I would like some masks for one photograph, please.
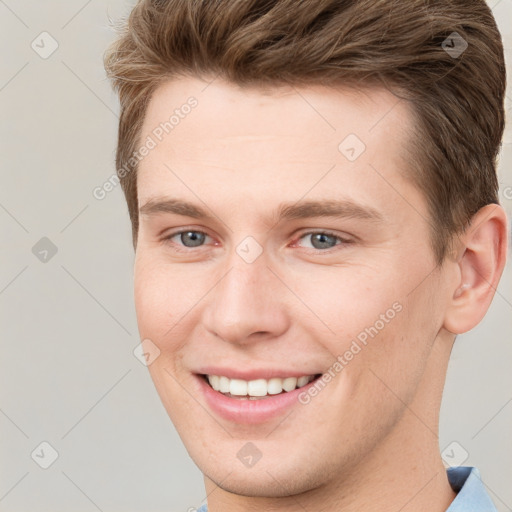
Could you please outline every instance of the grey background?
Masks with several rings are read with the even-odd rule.
[[[0,299],[2,356],[0,370],[0,511],[183,511],[200,505],[205,498],[202,475],[189,458],[161,404],[148,373],[132,352],[139,342],[132,294],[133,256],[128,215],[120,187],[116,188],[101,201],[93,198],[92,189],[103,184],[114,172],[118,105],[102,68],[102,54],[114,35],[108,19],[128,14],[134,1],[118,0],[28,1],[0,0],[0,38],[3,50],[0,69],[1,149],[0,223],[1,227]],[[484,481],[500,512],[512,510],[512,446],[510,433],[512,424],[512,313],[512,275],[510,262],[486,319],[471,332],[458,338],[452,355],[441,416],[440,448],[455,457],[479,468]],[[510,215],[512,208],[512,136],[509,122],[500,163],[502,202]],[[512,0],[490,1],[504,38],[510,71],[512,48]],[[30,46],[35,39],[40,52],[51,49],[49,36],[39,36],[45,30],[59,43],[55,53],[44,59]],[[39,445],[46,440],[59,455],[46,470],[39,466],[51,461],[51,448]],[[512,94],[509,86],[506,111],[510,121]],[[39,241],[46,236],[58,250],[53,256],[47,241]]]

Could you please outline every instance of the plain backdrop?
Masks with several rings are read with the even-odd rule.
[[[3,51],[0,65],[1,153],[0,210],[0,296],[2,356],[0,366],[0,511],[17,512],[70,511],[185,511],[202,503],[205,497],[202,476],[189,457],[156,394],[146,367],[133,355],[139,341],[133,302],[133,251],[127,210],[120,186],[98,201],[92,192],[113,174],[119,103],[103,73],[102,54],[115,35],[108,21],[129,13],[134,0],[44,1],[0,0],[0,39]],[[441,414],[440,448],[457,462],[478,467],[487,488],[500,512],[512,510],[512,371],[512,275],[510,262],[485,320],[471,332],[458,338],[452,355]],[[508,125],[500,162],[501,201],[510,216],[512,208],[511,90],[509,86],[507,102]],[[492,0],[491,5],[503,35],[510,70],[512,52],[512,0]]]

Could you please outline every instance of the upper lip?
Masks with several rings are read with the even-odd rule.
[[[224,376],[230,379],[239,379],[248,381],[252,380],[278,378],[296,377],[316,375],[322,372],[308,371],[309,370],[298,371],[287,369],[257,368],[244,370],[242,369],[215,367],[204,367],[197,370],[195,373],[205,375],[211,375]]]

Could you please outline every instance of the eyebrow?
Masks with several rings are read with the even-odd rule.
[[[371,206],[359,204],[349,199],[341,200],[308,200],[291,203],[281,203],[273,217],[278,222],[285,220],[305,219],[319,217],[344,218],[355,218],[369,221],[380,222],[384,220],[383,215]],[[183,200],[172,198],[153,198],[146,202],[139,210],[140,215],[152,216],[164,213],[176,214],[202,220],[215,220],[215,217],[200,206]]]

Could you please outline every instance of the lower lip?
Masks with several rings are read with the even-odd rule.
[[[302,387],[289,392],[285,392],[275,395],[271,395],[266,398],[253,400],[247,399],[239,399],[231,398],[213,389],[202,376],[196,375],[202,393],[209,407],[216,413],[227,420],[240,424],[253,424],[262,423],[271,419],[279,416],[295,405],[301,405],[298,399],[299,395],[307,390],[310,386],[314,385],[317,379],[314,380]]]

